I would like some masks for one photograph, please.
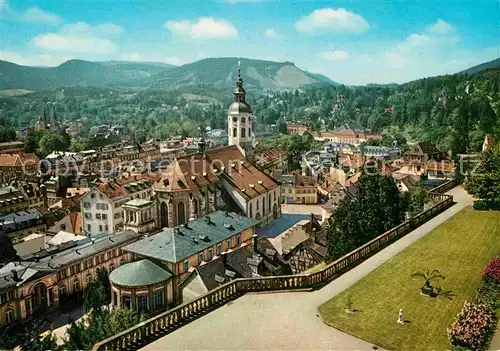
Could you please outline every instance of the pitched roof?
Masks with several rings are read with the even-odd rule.
[[[186,156],[181,158],[176,158],[163,173],[159,181],[154,184],[152,188],[164,191],[183,191],[187,189],[195,189],[199,186],[203,186],[219,180],[219,178],[214,172],[210,161],[205,158],[200,154],[190,156]]]
[[[423,141],[418,143],[411,148],[404,154],[408,154],[411,155],[416,154],[421,155],[438,153],[440,152],[433,143],[432,143],[428,141]]]
[[[220,257],[196,267],[196,271],[208,290],[212,290],[225,283],[233,279],[244,277],[245,278],[250,278],[254,276],[254,272],[251,266],[257,263],[258,274],[267,275],[292,274],[289,265],[277,251],[267,237],[259,236],[257,239],[257,251],[255,251],[253,245],[247,245],[243,247],[226,254],[224,265],[224,258]]]
[[[258,169],[249,162],[236,145],[210,150],[206,155],[211,162],[213,166],[223,172],[220,175],[234,187],[242,197],[249,199],[253,198],[273,188],[277,187],[277,183],[268,175]]]
[[[166,228],[161,232],[133,243],[123,248],[123,250],[134,253],[168,262],[178,262],[229,238],[243,231],[256,225],[258,221],[233,213],[226,214],[222,211],[216,211],[207,216],[188,222],[187,227],[183,225],[173,228]]]
[[[167,271],[161,268],[157,265],[146,259],[133,262],[122,265],[113,270],[109,275],[109,279],[112,284],[121,286],[132,287],[145,286],[157,284],[164,282],[170,279],[172,275]]]
[[[35,154],[16,154],[12,155],[8,154],[1,154],[0,157],[0,166],[6,167],[17,166],[22,166],[27,163],[27,165],[34,166],[36,166],[40,160],[39,159]]]
[[[151,183],[149,179],[146,179],[139,175],[135,175],[128,177],[124,177],[117,179],[102,179],[100,184],[98,185],[98,189],[105,195],[109,198],[114,198],[124,196],[128,194],[134,193],[145,189],[151,187]]]
[[[213,149],[203,155],[197,154],[176,159],[172,163],[162,175],[161,179],[153,185],[153,189],[161,191],[179,191],[192,190],[198,187],[217,182],[222,178],[232,185],[243,198],[250,199],[276,187],[277,183],[268,175],[258,169],[249,162],[236,145]]]

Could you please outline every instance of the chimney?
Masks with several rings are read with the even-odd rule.
[[[259,235],[255,234],[252,236],[253,250],[255,252],[257,252],[257,240],[258,236]]]
[[[227,253],[225,252],[223,252],[221,253],[223,265],[226,266],[227,264]]]
[[[16,282],[19,280],[18,273],[16,270],[11,270],[13,280]]]

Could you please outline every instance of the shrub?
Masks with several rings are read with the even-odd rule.
[[[481,201],[475,201],[473,205],[473,209],[477,210],[484,211],[488,209],[488,205],[485,202]]]
[[[500,256],[497,256],[492,259],[485,269],[484,274],[485,277],[487,277],[491,278],[495,280],[500,280]]]
[[[496,324],[496,318],[494,310],[486,304],[465,302],[463,307],[448,332],[449,339],[452,345],[464,347],[470,349],[476,350],[484,348],[495,330]]]

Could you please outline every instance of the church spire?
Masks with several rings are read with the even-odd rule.
[[[241,63],[242,62],[238,61],[238,77],[236,83],[236,88],[234,91],[234,102],[245,102],[245,97],[246,93],[243,87],[243,79],[241,73]]]

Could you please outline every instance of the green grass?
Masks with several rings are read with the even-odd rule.
[[[443,350],[450,349],[446,331],[450,326],[465,301],[473,299],[480,284],[482,271],[489,261],[500,249],[500,211],[475,211],[470,208],[466,208],[396,256],[341,294],[321,305],[319,311],[325,323],[341,330],[385,348],[393,350]],[[446,290],[452,290],[455,295],[451,300],[444,297],[431,298],[420,295],[420,287],[424,281],[409,278],[413,272],[428,269],[438,269],[447,279],[434,283]],[[402,325],[396,323],[399,308],[404,308],[405,318],[409,323]],[[345,313],[347,297],[350,293],[354,309],[360,311],[353,313]]]

